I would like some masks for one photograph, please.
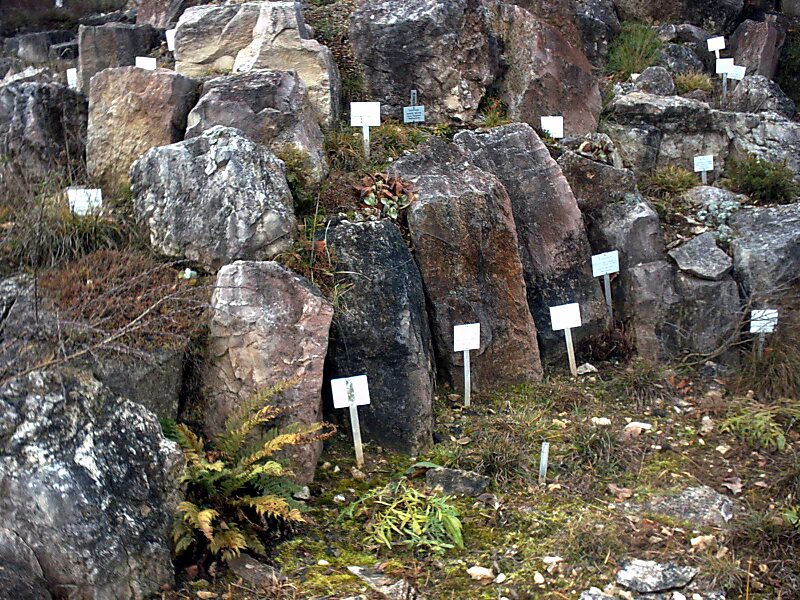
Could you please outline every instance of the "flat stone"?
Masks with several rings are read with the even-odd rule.
[[[644,593],[660,592],[685,587],[695,576],[698,570],[689,566],[681,566],[670,563],[662,564],[652,561],[635,559],[622,564],[623,568],[617,574],[616,579],[617,583],[637,592]]]
[[[490,482],[489,478],[478,473],[469,471],[439,467],[439,468],[428,470],[426,474],[426,483],[432,487],[441,487],[443,492],[448,495],[463,495],[475,497],[479,496],[488,486]]]
[[[688,488],[674,496],[656,498],[644,505],[643,510],[676,519],[690,522],[698,527],[708,526],[719,527],[725,526],[733,514],[735,507],[732,500],[707,486],[697,486]]]
[[[731,271],[734,261],[723,251],[717,245],[713,233],[706,232],[679,246],[669,252],[669,256],[673,259],[681,270],[703,279],[718,281]]]
[[[674,82],[669,70],[662,66],[651,66],[644,70],[636,80],[635,85],[636,89],[649,93],[666,96],[674,95],[675,91],[675,87]]]

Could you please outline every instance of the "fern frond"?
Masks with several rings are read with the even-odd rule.
[[[216,532],[210,542],[210,549],[215,554],[221,554],[224,560],[227,561],[240,555],[241,551],[248,547],[246,538],[237,526],[233,524],[229,525],[222,523],[223,528]]]
[[[243,529],[242,534],[246,541],[247,548],[257,554],[263,557],[267,556],[267,551],[265,546],[259,539],[255,532]]]
[[[173,522],[172,534],[172,538],[175,545],[175,554],[180,555],[190,547],[194,542],[194,537],[192,528],[188,526],[184,520],[176,517]]]
[[[194,504],[188,501],[183,501],[178,506],[178,510],[183,513],[183,519],[193,528],[199,530],[210,540],[214,537],[212,523],[215,518],[219,516],[218,510],[210,509],[201,509]]]
[[[205,455],[204,443],[202,439],[197,436],[187,425],[182,423],[175,426],[175,434],[177,442],[182,449],[185,457],[190,464],[193,464],[200,461]]]
[[[247,506],[253,509],[261,518],[266,517],[294,522],[305,522],[299,510],[295,508],[290,507],[286,500],[275,496],[268,495],[257,497],[245,497],[240,501],[240,505]]]
[[[243,458],[240,464],[247,466],[261,461],[271,456],[277,452],[287,447],[303,445],[325,439],[335,432],[335,428],[331,425],[324,423],[316,423],[307,426],[295,432],[289,433],[280,433],[267,440],[258,451],[249,454]]]

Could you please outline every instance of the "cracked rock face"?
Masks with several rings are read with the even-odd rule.
[[[102,384],[82,373],[35,372],[0,387],[0,476],[3,492],[0,496],[0,518],[15,545],[23,550],[16,558],[26,564],[35,581],[44,580],[50,593],[57,597],[91,598],[98,600],[140,600],[158,592],[160,585],[173,582],[169,530],[180,495],[178,479],[184,461],[177,446],[163,437],[157,418],[140,405],[113,395]],[[50,598],[42,592],[36,598]]]
[[[706,232],[670,251],[669,254],[681,270],[700,278],[719,282],[731,270],[733,263],[732,259],[716,245],[714,233]]]
[[[650,593],[682,588],[692,581],[697,572],[695,568],[687,566],[679,566],[671,563],[661,564],[651,561],[635,559],[623,564],[623,568],[617,574],[617,583],[640,593]]]

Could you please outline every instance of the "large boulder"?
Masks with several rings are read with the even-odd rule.
[[[239,261],[224,267],[219,271],[212,301],[212,314],[203,387],[206,404],[205,429],[212,437],[224,430],[226,420],[243,403],[259,392],[282,383],[293,382],[291,388],[269,401],[284,410],[279,422],[280,427],[291,424],[310,425],[321,421],[323,372],[333,308],[307,280],[274,262],[253,262]],[[299,482],[307,482],[312,479],[322,447],[321,442],[292,449],[292,467]]]
[[[669,43],[664,45],[659,51],[656,64],[662,66],[667,69],[674,75],[703,71],[705,65],[693,49],[686,45]]]
[[[612,0],[576,0],[577,18],[577,24],[581,34],[583,51],[593,66],[601,68],[605,65],[608,55],[610,41],[621,31],[621,26]]]
[[[107,192],[114,192],[129,185],[128,172],[133,162],[151,148],[179,142],[184,137],[188,113],[196,101],[197,85],[195,80],[164,69],[146,70],[133,67],[121,67],[102,71],[93,78],[90,95],[87,152],[87,167],[90,176],[103,185]]]
[[[402,118],[402,108],[408,105],[410,90],[418,89],[420,102],[426,106],[426,121],[467,123],[473,120],[487,88],[495,79],[499,65],[499,48],[490,34],[482,0],[380,0],[363,3],[350,17],[350,38],[356,58],[364,65],[367,88],[370,96],[381,100],[386,115],[397,119]]]
[[[130,170],[136,215],[149,226],[151,245],[161,253],[173,257],[191,259],[211,271],[235,260],[268,260],[291,247],[295,227],[292,196],[285,178],[284,164],[265,147],[254,142],[235,129],[216,126],[198,137],[175,144],[151,149],[135,162]]]
[[[164,438],[157,418],[139,404],[117,397],[95,379],[80,373],[34,372],[5,384],[0,390],[0,478],[3,482],[0,513],[5,528],[15,533],[21,543],[32,551],[47,587],[57,597],[142,600],[160,592],[160,585],[174,583],[169,531],[181,493],[179,481],[183,462],[178,446]],[[27,552],[17,557],[24,562]],[[49,598],[41,593],[34,598]]]
[[[32,549],[14,532],[5,528],[0,528],[0,585],[8,598],[14,598],[20,600],[52,600],[52,596],[47,589],[42,570]]]
[[[535,127],[540,127],[542,116],[563,115],[565,135],[577,135],[596,131],[601,107],[601,96],[597,79],[593,76],[591,65],[582,51],[574,47],[554,28],[520,7],[501,3],[489,5],[492,31],[501,43],[504,72],[497,84],[498,96],[508,107],[508,115],[512,120],[525,122]]]
[[[515,383],[540,379],[542,372],[535,324],[528,307],[525,283],[511,201],[505,189],[496,176],[471,164],[470,155],[457,146],[440,139],[433,139],[414,154],[400,159],[393,164],[389,171],[414,185],[416,197],[408,212],[410,234],[429,302],[435,348],[443,376],[456,386],[461,386],[463,366],[461,353],[453,352],[453,325],[481,323],[481,347],[474,352],[473,383],[476,390],[484,390]]]
[[[727,97],[726,108],[733,111],[749,113],[764,112],[775,112],[789,119],[793,118],[796,112],[796,105],[783,91],[778,84],[761,75],[752,75],[744,78]]]
[[[100,26],[80,26],[78,35],[79,51],[79,64],[78,68],[79,88],[84,94],[89,95],[92,76],[106,69],[110,68],[134,65],[136,56],[147,55],[158,42],[157,31],[150,25],[134,25],[123,23],[112,23]]]
[[[47,63],[50,59],[50,50],[52,46],[73,41],[75,37],[73,32],[62,30],[50,31],[31,33],[18,36],[13,39],[13,52],[16,56],[24,61],[31,63]]]
[[[475,165],[496,175],[508,193],[515,223],[529,306],[539,334],[539,349],[548,360],[562,356],[565,351],[563,333],[550,328],[550,307],[575,302],[581,305],[583,327],[573,332],[577,337],[598,333],[606,326],[606,310],[598,281],[591,276],[591,252],[580,209],[565,177],[534,130],[526,124],[514,124],[480,132],[461,132],[455,138],[456,143],[467,151]]]
[[[175,24],[180,16],[187,7],[191,4],[192,0],[141,0],[138,5],[137,16],[136,15],[137,24],[148,24],[156,28],[165,29]]]
[[[212,79],[204,83],[200,99],[188,116],[186,138],[194,137],[216,125],[237,128],[255,141],[267,146],[274,152],[279,154],[289,146],[303,154],[306,175],[312,180],[320,182],[327,174],[328,170],[325,156],[323,135],[316,117],[309,103],[306,86],[295,71],[254,70],[249,72]]]
[[[84,154],[87,123],[87,104],[81,95],[65,86],[51,83],[24,82],[0,86],[0,189],[13,185],[13,181],[40,182],[56,177],[69,175],[80,176],[79,165]]]
[[[591,214],[607,205],[624,199],[627,194],[638,194],[636,178],[631,170],[617,167],[591,158],[583,153],[567,150],[558,159],[558,164],[566,178],[580,208],[583,212]]]
[[[746,20],[737,28],[730,40],[730,45],[736,64],[747,66],[747,75],[761,75],[769,79],[774,78],[783,45],[786,38],[786,29],[772,19],[761,22]]]
[[[325,240],[335,258],[338,284],[348,286],[332,329],[328,358],[331,377],[346,377],[365,374],[369,377],[371,405],[360,408],[361,427],[367,437],[386,447],[415,455],[432,443],[435,362],[421,276],[397,226],[389,220],[374,222],[338,222],[326,230]]]
[[[620,20],[625,21],[638,21],[654,23],[663,23],[667,22],[676,23],[686,22],[701,26],[714,31],[726,31],[734,25],[744,6],[744,0],[705,0],[701,1],[693,0],[614,0]]]
[[[657,95],[668,96],[674,95],[675,91],[675,85],[669,70],[665,67],[661,66],[651,66],[644,70],[636,80],[635,85],[635,89],[643,92]]]

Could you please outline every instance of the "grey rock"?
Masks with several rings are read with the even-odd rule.
[[[80,26],[78,34],[79,51],[78,76],[79,89],[88,96],[90,92],[90,83],[93,76],[104,69],[134,65],[136,56],[146,56],[158,43],[157,31],[151,25],[135,25],[124,23],[110,23],[98,26]]]
[[[48,57],[49,61],[73,61],[78,58],[79,50],[78,40],[74,39],[67,42],[51,45],[48,52]]]
[[[8,85],[14,83],[52,83],[61,84],[62,82],[60,77],[48,67],[27,66],[18,70],[11,68],[0,84],[1,85]]]
[[[551,330],[549,307],[574,302],[580,303],[583,327],[572,334],[581,337],[593,334],[605,329],[607,313],[598,281],[591,276],[591,252],[580,209],[561,170],[533,129],[525,124],[513,124],[480,132],[460,132],[455,138],[455,143],[467,151],[473,163],[482,169],[496,175],[507,191],[510,199],[519,242],[519,253],[524,273],[528,302],[539,336],[539,350],[547,360],[556,360],[564,355],[563,332]]]
[[[376,570],[357,566],[349,566],[348,571],[355,575],[365,583],[374,591],[387,600],[425,600],[425,597],[421,594],[407,581],[403,579],[398,580],[387,576]]]
[[[426,474],[426,482],[429,487],[441,487],[443,492],[448,495],[462,495],[476,497],[483,493],[488,486],[490,482],[489,478],[478,473],[463,470],[440,467],[428,470]]]
[[[138,216],[149,226],[151,245],[165,255],[193,260],[212,270],[238,259],[262,260],[271,258],[290,247],[295,230],[295,220],[292,197],[286,182],[283,164],[266,148],[254,142],[235,129],[215,126],[198,137],[179,143],[151,149],[131,166],[131,177],[135,208]]]
[[[10,598],[21,600],[52,600],[52,597],[47,589],[41,568],[31,548],[15,533],[8,529],[0,528],[0,589]]]
[[[786,27],[773,18],[760,22],[746,20],[739,25],[729,41],[730,49],[737,65],[747,66],[747,75],[761,75],[770,79],[774,78],[780,56],[786,37]]]
[[[122,600],[142,600],[160,592],[160,585],[174,583],[169,534],[174,512],[181,497],[179,478],[184,459],[177,445],[165,439],[155,416],[138,404],[117,397],[91,377],[78,373],[34,372],[0,387],[0,473],[5,491],[0,499],[0,515],[6,528],[14,532],[34,554],[48,588],[59,597],[66,594],[90,598],[118,598]]]
[[[588,590],[582,592],[578,600],[614,600],[614,598],[604,593],[600,589],[593,587]]]
[[[576,0],[577,22],[581,35],[584,52],[594,67],[601,67],[605,65],[608,55],[609,43],[619,32],[621,28],[612,0]]]
[[[50,59],[50,49],[53,45],[71,41],[75,38],[74,33],[62,30],[49,31],[26,34],[14,38],[14,53],[19,58],[30,63],[47,63]]]
[[[778,84],[761,75],[746,76],[729,95],[725,107],[732,111],[749,113],[762,112],[775,112],[789,119],[793,118],[796,112],[795,103],[783,92]]]
[[[216,125],[237,128],[256,142],[266,145],[276,154],[287,147],[294,148],[305,155],[306,176],[311,180],[320,181],[329,173],[325,156],[323,135],[315,114],[310,105],[306,87],[295,71],[254,70],[249,72],[216,78],[204,83],[200,99],[188,116],[186,138],[194,137]]]
[[[667,68],[674,75],[681,74],[693,71],[704,71],[704,63],[699,59],[697,54],[689,47],[679,44],[666,44],[660,49],[657,64]]]
[[[699,2],[692,0],[614,0],[621,21],[631,20],[636,21],[654,23],[680,22],[689,23],[715,31],[725,31],[735,25],[744,5],[744,0],[706,0]]]
[[[742,208],[743,203],[747,200],[746,196],[723,189],[710,186],[699,186],[686,191],[685,197],[696,207],[695,218],[711,229],[716,239],[722,242],[730,242],[732,235],[732,231],[729,223],[732,216]]]
[[[577,201],[578,206],[584,213],[593,214],[609,205],[620,201],[630,194],[637,195],[638,191],[635,174],[628,169],[620,169],[608,164],[594,160],[576,152],[566,151],[558,158],[558,163],[564,174]]]
[[[719,281],[732,270],[733,260],[722,250],[717,246],[714,235],[710,232],[706,232],[675,248],[669,252],[669,256],[675,261],[679,269],[697,277],[714,281]]]
[[[732,277],[726,276],[718,281],[711,281],[693,277],[684,273],[678,273],[675,280],[675,289],[681,300],[679,307],[669,322],[674,323],[676,336],[675,346],[669,350],[674,357],[684,351],[700,354],[710,354],[729,343],[736,334],[741,314],[741,305],[738,287]],[[735,356],[729,355],[720,360],[735,361]]]
[[[652,66],[644,70],[636,80],[635,85],[636,89],[647,93],[665,96],[672,96],[675,92],[675,87],[673,79],[669,72],[665,67],[659,66]]]
[[[136,11],[135,6],[129,6],[128,9],[124,9],[101,13],[92,14],[81,17],[78,21],[78,25],[91,26],[99,26],[111,23],[120,23],[135,24],[136,20]]]
[[[671,590],[684,587],[691,582],[697,572],[695,568],[688,566],[681,566],[670,563],[662,564],[651,561],[634,559],[622,564],[622,568],[617,574],[616,579],[617,583],[640,593],[650,593]]]
[[[266,564],[261,562],[246,554],[240,554],[240,555],[228,560],[227,563],[228,568],[250,586],[256,589],[272,589],[276,582],[286,581],[286,577],[274,568]]]
[[[644,511],[666,516],[675,519],[691,523],[696,527],[723,527],[730,521],[736,510],[734,502],[730,499],[707,486],[698,486],[684,489],[678,495],[655,498],[642,507]]]
[[[191,0],[141,0],[138,6],[136,18],[137,24],[148,24],[154,27],[162,29],[168,29],[177,22],[179,17],[187,7],[191,4]]]
[[[361,427],[366,436],[383,446],[415,455],[432,444],[435,362],[421,276],[397,226],[388,219],[377,222],[352,223],[344,220],[326,229],[325,241],[336,260],[337,282],[349,287],[332,328],[328,359],[331,377],[347,377],[365,373],[369,378],[371,404],[360,408]]]

